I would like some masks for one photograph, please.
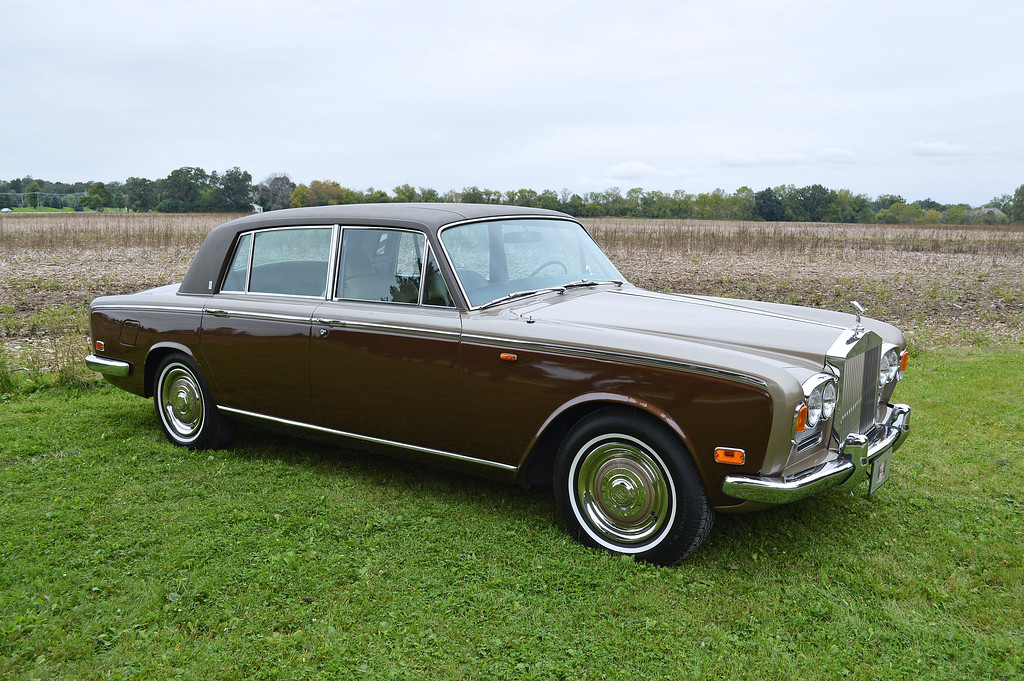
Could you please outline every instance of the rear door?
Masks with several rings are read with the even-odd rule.
[[[231,263],[218,292],[207,303],[202,322],[201,349],[210,372],[211,389],[219,406],[251,413],[307,423],[313,420],[310,396],[310,329],[313,312],[325,299],[330,275],[335,228],[319,226],[262,230],[241,235],[236,243]]]

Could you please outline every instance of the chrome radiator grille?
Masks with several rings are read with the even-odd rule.
[[[837,419],[835,426],[841,440],[851,433],[866,433],[873,425],[876,412],[878,392],[878,373],[882,346],[876,345],[857,355],[847,358],[843,367],[840,382],[839,398],[836,410]]]

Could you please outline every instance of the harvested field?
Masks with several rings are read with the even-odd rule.
[[[796,223],[737,223],[685,220],[643,220],[603,219],[584,221],[630,282],[652,290],[758,299],[849,311],[849,301],[856,298],[874,316],[902,327],[914,343],[925,345],[972,344],[991,342],[1024,343],[1024,230],[1019,226],[997,228]],[[181,280],[207,231],[231,216],[217,215],[104,214],[7,215],[0,217],[0,336],[6,350],[52,345],[53,336],[75,337],[84,355],[85,307],[95,296],[136,291]]]

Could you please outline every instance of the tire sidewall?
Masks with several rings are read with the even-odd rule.
[[[157,369],[154,387],[154,404],[161,427],[169,441],[176,445],[196,449],[204,448],[211,438],[210,425],[213,415],[212,410],[216,409],[211,396],[197,364],[190,358],[181,354],[173,354],[162,360]],[[197,386],[202,405],[202,416],[200,425],[193,436],[186,438],[182,437],[167,420],[162,401],[163,384],[168,374],[176,368],[184,369]]]
[[[666,565],[676,564],[689,555],[700,545],[710,529],[711,511],[695,465],[677,437],[661,424],[647,418],[613,409],[596,412],[582,420],[567,433],[556,458],[554,480],[556,503],[563,521],[570,533],[583,544],[615,553],[632,556],[643,561]],[[663,476],[670,497],[664,523],[651,538],[635,544],[616,541],[602,533],[587,517],[578,494],[579,466],[598,444],[617,441],[642,447]]]

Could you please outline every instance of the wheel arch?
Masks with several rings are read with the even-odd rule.
[[[154,386],[156,379],[156,370],[165,357],[171,354],[180,353],[186,355],[199,364],[198,358],[189,347],[175,342],[155,343],[147,353],[144,370],[144,397],[152,397],[154,393]]]
[[[679,442],[698,470],[702,468],[693,456],[694,447],[680,424],[664,410],[647,401],[628,396],[615,394],[583,396],[564,404],[548,418],[533,441],[517,473],[516,482],[525,487],[551,484],[556,456],[563,440],[573,426],[588,415],[609,407],[621,409],[623,413],[637,415],[654,425],[668,429]]]

